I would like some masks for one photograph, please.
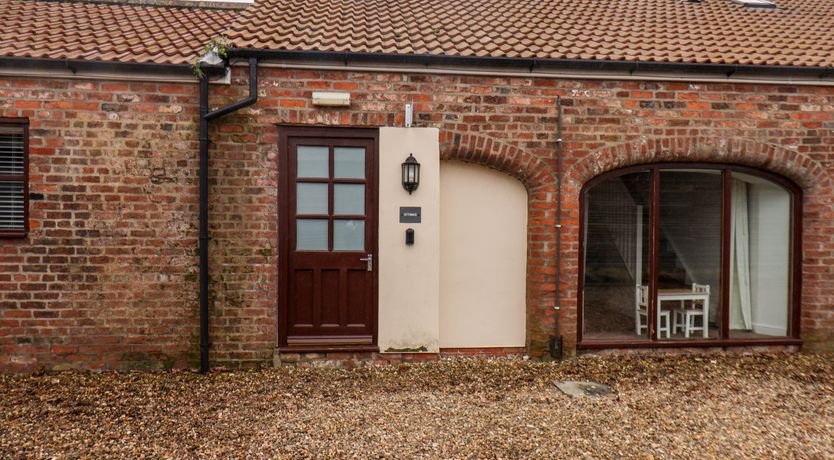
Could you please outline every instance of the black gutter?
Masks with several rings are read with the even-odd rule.
[[[540,59],[536,58],[512,58],[410,54],[389,54],[313,51],[268,50],[249,48],[235,48],[228,51],[230,57],[257,57],[261,59],[286,60],[337,61],[345,65],[352,63],[373,64],[371,63],[427,66],[436,65],[474,67],[492,67],[506,69],[514,68],[526,71],[539,70],[577,70],[622,71],[633,73],[639,71],[710,73],[727,76],[739,73],[753,73],[758,75],[815,77],[821,79],[834,75],[834,68],[764,65],[738,65],[658,62],[627,60]]]
[[[247,48],[233,48],[228,51],[231,58],[244,58],[255,57],[260,59],[337,61],[345,65],[352,63],[370,64],[374,63],[428,66],[434,65],[480,67],[491,67],[524,71],[541,70],[583,70],[635,72],[639,71],[712,73],[727,76],[739,73],[754,73],[760,76],[797,76],[823,78],[834,76],[834,68],[761,65],[698,64],[625,60],[540,59],[534,58],[500,58],[492,57],[361,53],[339,52],[269,50]],[[74,73],[85,70],[124,72],[140,72],[194,74],[191,64],[170,64],[43,58],[13,57],[0,57],[0,68],[27,69],[68,69]],[[204,72],[211,77],[223,76],[223,67],[212,66],[204,68]]]
[[[74,74],[80,71],[93,71],[127,73],[146,73],[186,75],[194,76],[193,67],[189,64],[136,63],[132,62],[99,61],[74,59],[28,58],[14,57],[0,57],[0,69],[29,70],[68,70]],[[214,66],[203,69],[205,73],[211,77],[223,76],[225,70],[221,67]],[[64,75],[55,75],[57,79]],[[198,82],[195,76],[194,83]]]
[[[200,357],[200,371],[205,374],[209,369],[209,273],[208,244],[210,239],[208,225],[209,220],[208,211],[208,200],[209,196],[208,177],[209,147],[208,122],[240,109],[256,103],[258,98],[257,90],[258,80],[257,72],[259,60],[255,57],[249,57],[249,93],[248,97],[210,112],[208,111],[209,95],[209,85],[208,76],[200,77],[199,136],[199,281]]]

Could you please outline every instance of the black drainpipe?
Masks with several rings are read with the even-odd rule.
[[[559,332],[559,324],[561,311],[560,298],[561,264],[562,210],[562,164],[563,160],[562,139],[562,114],[561,97],[557,95],[557,117],[556,162],[557,188],[556,240],[555,273],[554,328],[554,334],[550,340],[550,354],[553,359],[562,359],[564,355],[563,344],[563,338]]]
[[[254,57],[249,57],[249,94],[246,98],[211,112],[208,111],[209,89],[208,77],[204,75],[200,78],[199,135],[200,146],[199,159],[199,265],[200,303],[199,307],[200,325],[200,373],[206,373],[209,369],[209,270],[208,247],[209,238],[208,223],[209,219],[208,212],[208,172],[209,150],[208,122],[217,118],[253,104],[258,100],[257,90],[258,80],[257,73],[258,59]]]

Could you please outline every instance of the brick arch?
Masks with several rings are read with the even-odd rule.
[[[528,193],[528,240],[526,282],[527,350],[533,356],[543,356],[546,352],[549,338],[553,334],[555,287],[555,270],[553,266],[556,240],[555,226],[556,220],[556,178],[549,165],[541,159],[518,147],[484,134],[443,131],[441,135],[441,159],[469,162],[498,170],[522,182]]]
[[[556,182],[556,178],[549,165],[536,156],[530,154],[523,149],[504,141],[485,134],[467,133],[452,131],[445,131],[441,138],[441,160],[457,160],[479,164],[501,171],[521,181],[531,194],[541,188],[554,187]]]
[[[565,186],[573,190],[579,190],[585,182],[605,172],[626,166],[662,162],[710,162],[736,164],[759,168],[779,174],[795,182],[808,194],[817,189],[827,187],[830,183],[830,176],[825,167],[810,157],[789,149],[744,138],[706,137],[683,137],[649,140],[638,140],[602,149],[588,155],[574,163],[565,173]]]
[[[582,186],[591,179],[606,172],[628,166],[666,162],[706,162],[744,165],[772,172],[791,180],[801,188],[803,193],[803,209],[802,224],[803,232],[801,320],[801,336],[805,342],[805,348],[829,350],[834,339],[834,332],[827,322],[831,314],[830,298],[825,294],[834,290],[834,258],[826,254],[834,254],[834,242],[827,235],[834,233],[834,225],[829,217],[834,215],[834,195],[831,175],[828,169],[808,155],[778,146],[744,138],[698,137],[642,139],[601,149],[585,156],[570,165],[565,172],[563,187],[563,202],[569,207],[571,214],[562,236],[578,246],[579,238],[578,205]],[[576,294],[579,262],[574,251],[574,256],[563,259],[562,269],[572,286],[564,282],[560,297],[563,308],[561,314],[575,319],[577,311]],[[575,328],[561,329],[570,344],[575,344]]]

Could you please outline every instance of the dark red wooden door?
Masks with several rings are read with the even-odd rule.
[[[335,132],[304,132],[300,135],[287,134],[283,140],[286,179],[283,212],[286,217],[286,246],[285,309],[282,345],[307,347],[372,345],[375,341],[376,307],[376,158],[376,140],[365,131]],[[331,137],[346,134],[354,134],[349,137]]]

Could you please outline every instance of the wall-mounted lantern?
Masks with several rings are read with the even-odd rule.
[[[409,154],[409,157],[402,164],[402,184],[405,190],[407,190],[410,194],[418,188],[420,180],[420,164],[413,156],[413,154]]]

